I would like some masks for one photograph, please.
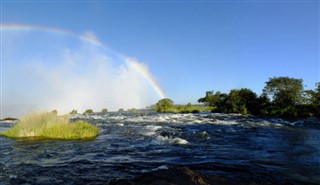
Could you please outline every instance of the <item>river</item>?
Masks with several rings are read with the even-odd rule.
[[[293,184],[320,184],[320,122],[310,124],[306,121],[291,122],[278,119],[269,119],[237,115],[212,113],[192,114],[174,114],[142,113],[138,114],[128,113],[111,112],[106,114],[74,115],[73,120],[82,119],[96,125],[100,128],[99,136],[93,140],[64,140],[12,139],[0,136],[0,184],[107,184],[114,179],[132,178],[140,174],[161,169],[166,169],[177,166],[191,166],[201,172],[206,174],[223,176],[235,179],[247,179],[254,178],[263,181],[270,179],[278,184],[289,182]],[[0,126],[0,131],[7,129],[14,124],[2,122]]]

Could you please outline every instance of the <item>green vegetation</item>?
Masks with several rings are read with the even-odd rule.
[[[135,108],[131,108],[127,110],[128,112],[133,113],[139,113],[139,111]]]
[[[287,118],[291,118],[311,116],[320,116],[320,83],[316,83],[316,90],[303,90],[303,79],[298,79],[286,77],[272,77],[267,81],[262,94],[259,96],[251,90],[246,88],[231,90],[228,94],[219,92],[207,91],[205,97],[200,98],[198,102],[211,107],[214,112],[233,113],[272,116],[279,116]]]
[[[117,111],[120,112],[124,112],[124,110],[125,109],[121,108]]]
[[[174,105],[174,102],[170,99],[167,98],[159,100],[154,109],[158,112],[162,112],[179,113],[197,113],[210,110],[213,109],[209,106],[197,105],[193,105],[190,103],[189,103],[186,105]]]
[[[72,115],[73,114],[77,114],[77,110],[73,109],[70,113]]]
[[[172,111],[174,102],[170,99],[169,98],[166,98],[159,100],[156,104],[155,110],[158,112],[170,112]]]
[[[201,112],[208,111],[212,110],[212,108],[208,106],[198,105],[193,105],[190,103],[186,104],[188,105],[174,105],[173,108],[169,109],[168,113],[169,112],[174,113],[199,113]]]
[[[245,88],[241,89],[237,89],[231,90],[229,94],[225,94],[218,91],[214,95],[213,91],[210,91],[206,92],[206,96],[198,100],[199,103],[204,103],[208,106],[211,106],[213,111],[218,112],[232,113],[251,114],[258,114],[259,109],[257,109],[258,104],[258,99],[259,99],[255,93],[249,89]]]
[[[11,128],[0,133],[5,136],[14,138],[35,137],[43,138],[62,139],[88,139],[96,137],[99,131],[97,127],[88,123],[84,121],[79,121],[72,123],[69,122],[68,116],[64,116],[58,117],[54,112],[44,113],[31,114],[24,117],[15,125]]]
[[[88,114],[93,113],[93,110],[92,109],[89,109],[85,110],[86,111],[82,114]]]
[[[54,110],[50,112],[54,114],[57,115],[58,113],[58,111],[57,110]]]
[[[108,111],[108,109],[106,108],[104,108],[100,111],[103,113],[107,113]]]

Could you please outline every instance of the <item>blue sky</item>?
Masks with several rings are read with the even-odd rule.
[[[316,1],[221,1],[152,1],[86,1],[43,1],[4,1],[2,3],[2,24],[25,24],[57,28],[80,34],[89,31],[93,32],[99,40],[118,52],[137,59],[148,66],[149,70],[168,97],[179,103],[195,102],[204,95],[206,90],[219,90],[227,93],[230,89],[246,87],[250,88],[259,94],[269,77],[280,76],[286,76],[303,79],[307,89],[313,89],[315,83],[320,81],[319,33],[320,3]]]

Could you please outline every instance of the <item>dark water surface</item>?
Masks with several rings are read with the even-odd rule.
[[[312,124],[305,122],[288,122],[278,119],[263,119],[236,115],[214,114],[160,114],[150,113],[140,114],[118,113],[107,113],[105,114],[87,116],[77,115],[73,119],[83,119],[97,125],[100,129],[100,134],[96,139],[87,141],[83,140],[16,140],[0,136],[0,184],[107,184],[112,180],[123,178],[130,178],[143,173],[160,169],[165,169],[179,165],[188,165],[206,174],[217,175],[235,179],[260,179],[260,181],[270,181],[282,184],[289,182],[293,184],[320,184],[320,123]],[[0,129],[2,131],[12,126],[12,124],[2,123]]]

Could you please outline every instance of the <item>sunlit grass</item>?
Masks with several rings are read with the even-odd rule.
[[[53,112],[49,113],[35,113],[28,115],[24,117],[15,125],[11,128],[1,133],[3,135],[9,137],[17,138],[24,137],[38,137],[43,138],[64,139],[87,139],[96,137],[98,135],[99,129],[95,126],[88,123],[84,121],[78,121],[73,123],[69,122],[69,116],[58,116]]]

